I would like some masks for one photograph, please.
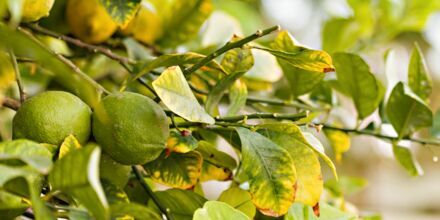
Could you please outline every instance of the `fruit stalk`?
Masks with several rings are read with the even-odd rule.
[[[24,102],[26,98],[26,93],[25,95],[23,84],[22,84],[20,72],[18,66],[16,57],[12,50],[9,50],[9,57],[10,55],[11,63],[13,64],[16,80],[19,91],[20,98],[20,102],[22,103]]]

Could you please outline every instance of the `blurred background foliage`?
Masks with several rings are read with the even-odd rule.
[[[331,54],[342,51],[360,54],[368,63],[373,74],[385,85],[387,97],[397,82],[406,81],[411,52],[416,42],[424,55],[433,80],[433,91],[428,99],[433,110],[440,108],[440,29],[440,0],[250,0],[214,0],[212,12],[199,30],[193,37],[174,35],[172,30],[180,27],[171,21],[162,31],[160,40],[152,44],[153,36],[147,36],[145,40],[137,41],[118,32],[114,33],[114,37],[102,43],[119,53],[127,53],[130,58],[149,61],[162,53],[191,51],[207,54],[227,42],[233,34],[243,36],[263,28],[277,24],[286,29],[301,43],[315,49],[322,49]],[[333,148],[333,157],[338,160],[337,167],[342,181],[329,180],[325,184],[327,196],[337,198],[336,203],[348,209],[358,209],[367,214],[380,212],[385,219],[438,219],[440,215],[440,187],[440,167],[437,156],[440,152],[435,146],[414,145],[415,156],[424,169],[424,175],[411,179],[393,158],[393,150],[389,143],[367,136],[355,136],[349,143],[341,144],[346,148]],[[82,49],[71,47],[59,39],[41,35],[39,39],[49,48],[69,58],[85,73],[100,83],[108,91],[119,91],[120,85],[129,90],[151,95],[139,82],[127,80],[129,75],[118,63],[102,55],[91,54]],[[282,99],[300,98],[305,92],[290,87],[294,80],[282,76],[282,68],[271,55],[253,49],[255,63],[244,79],[251,94],[263,96],[273,95]],[[338,93],[330,93],[332,80],[336,77],[335,73],[325,74],[316,74],[317,81],[322,83],[314,89],[308,97],[312,100],[335,106],[329,114],[335,124],[355,127],[358,122],[355,108],[348,98]],[[47,65],[54,67],[50,71],[23,59],[20,70],[26,92],[31,96],[47,89],[64,88],[59,82],[73,80],[61,73],[67,70],[47,60]],[[40,21],[41,26],[67,34],[71,32],[65,18],[65,0],[57,0],[50,16]],[[11,140],[11,122],[14,112],[3,107],[0,111],[0,140]],[[207,183],[205,191],[207,198],[217,198],[220,188],[227,188],[224,183],[213,181]],[[0,53],[1,81],[12,85],[11,80],[1,78],[12,75],[3,73],[14,70],[3,61],[8,57]],[[433,130],[422,130],[421,137],[430,133],[440,139],[440,114],[436,113]],[[16,88],[2,83],[0,89],[4,91],[0,96],[20,98]],[[379,113],[366,117],[361,126],[366,127],[372,122],[377,124],[380,119]],[[191,82],[208,89],[207,82],[210,78],[194,77]],[[382,126],[382,132],[393,135],[394,131],[391,126]],[[42,49],[36,55],[43,61],[49,54]],[[321,134],[317,134],[327,147],[332,147],[329,141]],[[181,15],[168,12],[167,16],[172,20]],[[268,40],[263,38],[258,44],[266,45]],[[293,207],[292,210],[307,210],[302,207]],[[7,6],[1,1],[0,12]],[[17,39],[3,35],[11,42]],[[151,1],[152,4],[161,4],[161,1]],[[181,13],[192,13],[183,9]],[[344,196],[348,197],[349,202],[345,201]],[[328,174],[324,179],[332,178]],[[82,83],[75,80],[71,83]],[[27,52],[24,45],[22,51]]]

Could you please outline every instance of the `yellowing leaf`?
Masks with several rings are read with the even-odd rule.
[[[165,152],[157,159],[151,162],[144,165],[145,170],[150,174],[152,180],[175,188],[186,189],[193,187],[197,182],[200,176],[201,169],[202,165],[202,159],[201,154],[195,151],[192,151],[184,154],[180,153],[171,153],[168,157]]]
[[[171,131],[169,136],[167,140],[166,146],[170,151],[175,152],[182,153],[186,153],[197,148],[197,140],[191,135],[190,131],[184,130],[181,132],[175,131]]]
[[[293,40],[289,41],[283,39],[292,39],[292,38],[287,31],[279,32],[277,39],[272,45],[272,47],[277,49],[261,48],[257,48],[268,52],[275,56],[279,60],[287,61],[286,63],[298,68],[305,70],[324,73],[334,71],[334,69],[330,55],[323,51],[309,49],[305,47],[296,45]]]
[[[198,102],[188,84],[179,66],[173,66],[165,70],[152,84],[154,88],[158,95],[167,107],[172,111],[178,115],[190,121],[194,122],[198,122],[210,124],[214,124],[215,120],[208,114]]]
[[[305,94],[311,91],[316,86],[321,82],[325,75],[322,71],[312,71],[300,68],[294,65],[283,59],[279,58],[277,60],[281,67],[285,76],[290,84],[290,89],[293,97],[297,97],[301,95]],[[298,47],[295,44],[293,39],[288,32],[284,31],[279,34],[275,40],[271,45],[272,49],[289,52],[294,52],[298,51]]]
[[[76,139],[74,135],[68,135],[70,136],[66,137],[61,145],[60,150],[59,148],[59,153],[58,157],[59,159],[63,157],[73,150],[81,148],[81,146],[77,139]]]
[[[141,0],[100,0],[100,1],[103,5],[109,14],[116,23],[123,27],[125,27],[132,18],[133,18],[137,11],[141,2]]]
[[[242,163],[243,169],[249,179],[250,192],[252,195],[252,200],[255,205],[263,214],[271,216],[280,216],[287,213],[288,210],[295,198],[296,184],[296,173],[293,161],[288,152],[270,140],[256,132],[253,132],[245,128],[236,128],[241,141],[242,149]]]
[[[346,152],[350,149],[350,136],[346,133],[341,131],[333,130],[325,130],[325,133],[335,153],[336,161],[340,162],[342,158],[342,154]]]
[[[196,151],[200,152],[203,158],[202,173],[199,181],[219,180],[220,181],[229,180],[232,176],[232,172],[235,168],[237,164],[235,160],[229,155],[223,152],[216,149],[213,145],[208,142],[204,141],[200,141],[198,147]]]
[[[303,136],[299,127],[292,123],[288,124],[282,123],[284,124],[266,124],[259,126],[258,132],[265,136],[286,150],[290,155],[293,160],[296,169],[297,179],[297,188],[295,202],[300,202],[307,205],[314,206],[319,202],[323,189],[323,183],[320,164],[318,158],[312,149],[308,145]]]

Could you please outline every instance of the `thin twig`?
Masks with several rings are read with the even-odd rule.
[[[16,111],[20,108],[21,104],[19,101],[6,97],[4,97],[1,101],[1,106],[3,106],[15,111]]]
[[[66,65],[71,69],[79,76],[83,79],[87,81],[96,88],[104,93],[109,94],[111,93],[108,91],[98,83],[92,79],[83,72],[71,61],[60,54],[53,51],[49,49],[44,45],[30,32],[18,26],[17,30],[26,35],[36,43],[38,44],[45,49],[50,53],[56,57],[60,61]]]
[[[324,108],[315,107],[299,103],[291,101],[287,101],[274,99],[269,99],[254,97],[248,96],[250,97],[247,97],[246,101],[252,103],[262,103],[271,105],[282,106],[291,107],[308,110],[313,111],[327,111],[328,109],[324,107]]]
[[[81,48],[82,48],[94,53],[99,53],[104,55],[111,59],[112,59],[119,62],[120,63],[131,64],[137,63],[136,62],[126,57],[118,55],[119,54],[113,53],[110,49],[100,46],[98,46],[86,43],[78,39],[64,35],[56,33],[56,32],[46,29],[42,27],[37,24],[27,24],[26,27],[30,28],[30,29],[39,33],[59,39]]]
[[[137,167],[133,165],[132,168],[132,170],[142,187],[151,198],[161,212],[165,215],[168,220],[172,220],[173,219],[166,207],[164,207],[154,193],[150,188],[144,179],[140,171]]]
[[[21,80],[21,76],[20,71],[18,66],[16,57],[12,50],[9,50],[9,54],[11,61],[13,65],[16,78],[16,81],[18,86],[20,98],[20,102],[22,103],[24,102],[26,98],[26,94],[24,90],[23,84]]]
[[[274,113],[255,113],[244,115],[224,116],[219,116],[215,117],[216,121],[233,122],[235,122],[248,119],[266,119],[287,120],[296,121],[308,116],[309,112],[308,111],[304,111],[296,114],[292,114]]]
[[[254,40],[269,34],[280,29],[281,28],[277,25],[262,31],[260,30],[256,31],[255,33],[240,40],[233,42],[229,42],[225,44],[225,45],[214,52],[210,54],[200,61],[192,66],[185,69],[184,72],[185,75],[189,75],[194,72],[200,68],[204,66],[212,60],[224,53],[230,50],[235,48],[239,48],[248,43]]]
[[[336,127],[329,125],[325,125],[324,124],[323,129],[331,130],[335,130],[342,131],[347,133],[351,133],[360,135],[364,135],[373,136],[382,139],[390,140],[391,141],[395,141],[399,140],[399,138],[394,136],[390,136],[382,134],[367,130],[361,130],[345,128]],[[400,139],[403,140],[418,143],[425,145],[435,145],[440,146],[440,140],[429,140],[425,139],[407,138]]]

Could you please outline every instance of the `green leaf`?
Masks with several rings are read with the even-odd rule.
[[[174,47],[191,39],[197,35],[201,26],[211,13],[213,10],[212,0],[182,0],[180,1],[173,1],[169,12],[164,19],[164,33],[158,42],[160,45],[168,47]]]
[[[321,142],[312,134],[308,132],[302,132],[303,137],[310,148],[314,150],[324,161],[329,167],[331,170],[335,178],[338,179],[338,177],[335,165],[334,164],[330,158],[325,154],[325,151],[323,146]]]
[[[336,53],[333,57],[336,68],[337,78],[337,82],[344,94],[345,94],[351,97],[354,103],[358,113],[358,117],[362,120],[374,112],[378,107],[384,95],[384,88],[380,81],[376,79],[373,73],[371,73],[368,65],[360,56],[348,53]]]
[[[386,114],[390,122],[393,126],[397,133],[399,138],[402,138],[410,134],[420,128],[424,127],[428,127],[432,125],[433,121],[433,115],[429,107],[417,95],[412,92],[410,88],[406,86],[400,81],[393,89],[389,98],[388,102],[386,106]]]
[[[76,199],[89,210],[96,219],[108,219],[110,214],[108,204],[102,187],[99,180],[99,163],[101,151],[99,147],[89,146],[72,151],[66,155],[55,163],[54,167],[49,176],[49,181],[54,190],[58,190],[62,191]]]
[[[22,197],[14,195],[14,194],[3,191],[0,191],[0,217],[4,219],[14,219],[18,216],[25,212],[25,210],[31,205],[25,201]]]
[[[436,110],[438,111],[436,112],[434,117],[433,124],[430,130],[431,135],[435,138],[439,138],[440,140],[440,110]]]
[[[295,203],[289,210],[288,214],[285,216],[284,220],[355,220],[360,219],[356,215],[347,212],[341,211],[341,210],[326,203],[320,203],[320,215],[318,218],[314,213],[312,207],[303,205],[299,203]]]
[[[209,93],[206,101],[205,108],[209,114],[214,115],[218,114],[218,105],[226,90],[230,88],[234,83],[237,80],[247,72],[253,65],[254,61],[251,50],[248,48],[244,49],[236,48],[225,53],[221,64],[224,68],[229,74],[220,80],[212,89]],[[231,40],[234,41],[235,39]]]
[[[182,153],[186,153],[193,150],[197,147],[198,143],[196,138],[195,138],[191,135],[190,131],[186,130],[180,131],[181,132],[172,130],[169,137],[168,137],[166,146],[169,151],[174,152]]]
[[[191,191],[175,189],[170,189],[168,190],[155,192],[156,196],[160,202],[163,206],[168,208],[171,215],[173,219],[178,220],[191,220],[195,211],[203,206],[203,205],[207,200],[201,196]]]
[[[189,64],[195,64],[199,62],[207,56],[200,54],[192,52],[187,52],[182,54],[166,54],[158,57],[151,61],[141,64],[141,69],[135,77],[135,79],[139,78],[157,68],[163,67],[167,67],[180,65],[181,66]],[[214,60],[212,60],[206,64],[205,68],[207,68],[221,72],[225,72],[222,66]]]
[[[152,180],[175,188],[186,189],[193,187],[197,182],[198,178],[199,179],[202,166],[202,159],[201,154],[195,151],[193,151],[186,153],[172,153],[168,156],[164,151],[159,158],[151,162],[144,165],[145,170],[150,174]]]
[[[400,147],[397,143],[393,143],[393,153],[396,159],[403,168],[407,171],[410,176],[418,176],[423,174],[423,171],[421,167],[415,159],[412,154],[409,148],[401,146]]]
[[[296,45],[293,39],[287,31],[283,31],[279,33],[276,39],[270,46],[275,49],[263,48],[257,48],[269,52],[279,60],[286,61],[286,64],[305,70],[324,73],[333,71],[334,69],[330,55],[323,51],[309,49],[302,46]]]
[[[52,166],[52,155],[50,151],[44,146],[29,140],[20,139],[18,140],[8,141],[0,143],[0,162],[4,162],[7,164],[16,165],[13,160],[19,160],[43,174],[47,174]]]
[[[244,220],[250,220],[250,218],[241,212],[235,209],[226,203],[217,201],[209,201],[204,204],[203,208],[197,210],[194,214],[193,220],[221,220],[225,219]]]
[[[273,216],[279,216],[287,213],[288,209],[293,202],[295,198],[296,173],[293,161],[288,152],[259,133],[253,132],[245,128],[236,128],[241,141],[242,151],[242,163],[243,169],[249,179],[249,184],[253,202],[260,211],[266,215]]]
[[[122,203],[114,204],[110,206],[111,210],[111,215],[112,219],[125,219],[128,217],[130,217],[134,219],[140,219],[157,220],[161,220],[162,218],[155,212],[149,208],[139,204],[131,202],[132,203]]]
[[[331,147],[332,147],[335,154],[335,158],[337,162],[341,161],[342,157],[342,154],[346,152],[350,149],[350,136],[346,133],[342,131],[334,130],[324,130]]]
[[[250,194],[246,191],[238,187],[232,187],[228,189],[224,191],[223,191],[218,200],[226,203],[233,207],[233,208],[238,210],[242,212],[247,215],[250,219],[253,219],[256,213],[256,208],[255,206],[252,202],[252,198]]]
[[[66,137],[60,147],[58,157],[59,159],[63,157],[73,150],[81,148],[81,145],[75,137],[74,135],[68,135],[70,136]]]
[[[228,116],[237,115],[246,104],[248,92],[246,84],[240,80],[236,80],[229,90],[229,102],[230,104],[228,110],[226,114]]]
[[[40,174],[34,169],[28,166],[21,167],[11,166],[7,166],[0,163],[0,187],[2,188],[10,181],[15,180],[21,178],[25,180],[30,197],[30,198],[36,219],[46,219],[50,220],[55,218],[51,212],[47,208],[44,204],[44,201],[40,198],[41,190],[41,182],[42,178]]]
[[[32,60],[39,64],[54,74],[55,80],[68,90],[73,92],[88,104],[93,107],[98,108],[101,94],[106,90],[83,72],[75,71],[69,65],[62,61],[54,54],[46,48],[39,42],[29,37],[21,32],[14,31],[5,25],[0,25],[0,48],[11,48],[17,56],[23,56]]]
[[[200,181],[218,180],[221,181],[228,180],[232,177],[232,172],[237,166],[235,159],[229,155],[223,152],[216,149],[213,145],[208,142],[204,141],[200,141],[198,147],[196,151],[200,152],[203,158],[202,171]]]
[[[100,0],[100,1],[114,21],[121,26],[126,26],[130,20],[134,17],[141,2],[141,0]]]
[[[289,82],[292,95],[295,97],[305,94],[309,92],[316,86],[321,82],[325,75],[323,72],[317,71],[312,71],[299,68],[282,58],[277,59],[281,67],[285,76]],[[273,49],[283,51],[290,52],[294,53],[298,51],[298,47],[296,47],[293,39],[288,32],[284,31],[279,34],[275,40],[271,45]]]
[[[339,180],[333,179],[326,181],[324,185],[326,189],[334,195],[334,196],[339,197],[348,196],[358,192],[365,188],[368,184],[367,180],[362,178],[356,177],[340,176]]]
[[[172,111],[178,115],[190,121],[194,122],[198,122],[210,124],[214,124],[215,120],[208,114],[198,102],[191,90],[179,66],[174,66],[167,69],[153,82],[153,86],[158,95],[166,106]]]
[[[411,57],[408,69],[408,82],[409,86],[415,94],[419,96],[423,100],[427,100],[432,90],[433,84],[426,64],[425,59],[418,44],[415,44]]]
[[[292,123],[285,123],[279,124],[265,124],[258,127],[258,132],[265,136],[281,147],[285,149],[293,160],[296,170],[297,177],[295,202],[300,202],[312,206],[316,205],[319,201],[323,190],[323,185],[320,162],[318,158],[312,149],[310,148],[305,140],[299,127]]]

